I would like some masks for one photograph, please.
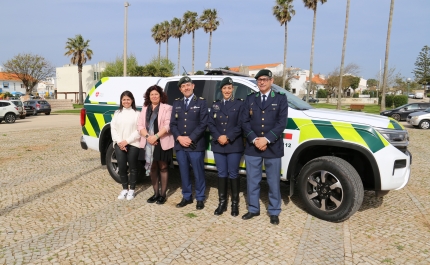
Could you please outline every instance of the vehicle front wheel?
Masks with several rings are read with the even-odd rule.
[[[428,120],[423,120],[419,123],[419,127],[422,129],[429,129],[430,127],[430,121]]]
[[[46,112],[45,115],[50,115],[50,112]]]
[[[26,117],[26,115],[22,115],[21,114],[20,119],[25,119]]]
[[[115,154],[115,150],[113,146],[113,143],[112,143],[108,146],[106,154],[106,164],[108,171],[111,176],[117,183],[121,183],[120,178],[118,171],[118,162]]]
[[[38,114],[39,113],[35,110],[33,113],[34,116],[37,116]]]
[[[399,121],[400,121],[400,115],[398,114],[393,114],[391,117],[396,120]]]
[[[16,120],[16,116],[14,114],[10,113],[9,113],[5,115],[4,119],[6,123],[14,123]]]
[[[360,207],[363,201],[364,191],[363,185],[359,175],[355,169],[346,161],[340,158],[331,156],[323,156],[309,161],[301,170],[298,178],[297,185],[300,197],[310,214],[327,221],[336,222],[344,221],[354,214]]]

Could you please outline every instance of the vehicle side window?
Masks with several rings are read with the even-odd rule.
[[[428,103],[420,103],[422,104],[418,104],[420,105],[420,109],[426,109],[430,107],[430,104]]]
[[[407,107],[408,110],[412,110],[419,109],[419,108],[418,104],[412,104]]]
[[[250,92],[251,94],[251,88],[250,88],[247,86],[240,83],[234,82],[233,85],[233,90],[234,88],[233,94],[234,98],[246,99],[247,96]],[[220,82],[222,81],[217,81],[216,86],[214,98],[216,100],[220,100],[223,98],[222,93],[220,88],[219,90]]]
[[[6,106],[4,104],[4,102],[0,102],[0,107]]]

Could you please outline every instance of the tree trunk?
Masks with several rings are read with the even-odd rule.
[[[194,43],[195,37],[195,33],[193,30],[192,39],[192,70],[191,74],[194,74],[194,52],[195,48]]]
[[[168,38],[166,41],[166,57],[168,61]]]
[[[160,62],[161,48],[161,42],[159,42],[158,55],[158,61]]]
[[[83,104],[83,92],[82,75],[82,65],[78,65],[79,82],[79,103],[77,104]]]
[[[309,80],[309,86],[308,86],[306,102],[309,102],[310,90],[312,90],[312,77],[313,65],[314,47],[315,36],[316,26],[316,18],[317,10],[317,6],[316,4],[314,11],[313,26],[312,35],[311,54],[310,61]]]
[[[283,69],[283,73],[282,77],[283,81],[283,88],[285,89],[286,70],[287,64],[286,66],[287,50],[287,22],[285,22],[285,32],[284,49],[284,59],[283,64],[284,62]]]
[[[391,0],[390,8],[390,12],[389,19],[387,35],[386,46],[385,59],[384,66],[383,83],[382,87],[381,104],[380,110],[383,111],[385,110],[385,95],[387,86],[388,68],[388,61],[389,55],[390,41],[391,31],[392,21],[394,6],[394,0]]]
[[[212,34],[212,32],[210,32],[209,46],[208,55],[208,63],[207,68],[211,68],[210,63],[211,46]]]
[[[346,45],[348,29],[349,16],[350,0],[347,0],[346,15],[344,33],[343,46],[342,50],[342,54],[340,70],[340,76],[339,87],[339,91],[341,91],[343,75],[344,73],[344,61],[345,57]],[[339,93],[338,96],[337,109],[340,110],[341,110],[341,93]]]
[[[178,69],[178,77],[180,74],[180,47],[181,39],[179,36],[178,41],[178,67],[177,65]]]

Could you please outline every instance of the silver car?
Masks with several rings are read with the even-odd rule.
[[[426,110],[418,112],[411,113],[408,115],[406,120],[407,122],[415,127],[423,129],[429,129],[430,127],[430,108],[427,108]]]

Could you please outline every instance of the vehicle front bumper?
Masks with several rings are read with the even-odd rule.
[[[418,126],[420,122],[420,119],[416,118],[418,119],[411,118],[410,120],[409,117],[407,117],[406,121],[407,123],[412,125],[414,126]]]

